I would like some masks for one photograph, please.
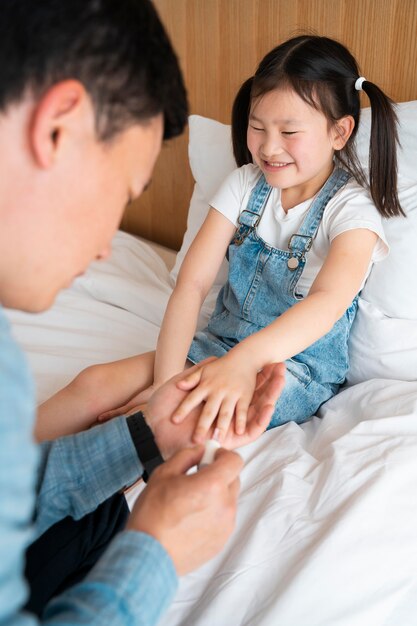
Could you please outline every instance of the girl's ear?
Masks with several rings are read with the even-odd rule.
[[[332,143],[334,150],[339,150],[343,149],[350,137],[352,133],[355,126],[355,122],[353,117],[349,115],[341,118],[335,123],[332,129],[331,134]]]

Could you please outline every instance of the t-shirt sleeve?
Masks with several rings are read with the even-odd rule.
[[[245,203],[245,199],[251,186],[252,180],[258,174],[253,165],[246,165],[236,169],[228,175],[212,199],[210,205],[229,220],[237,227],[240,213]]]
[[[384,231],[382,218],[372,201],[367,191],[354,182],[347,185],[340,193],[335,195],[334,199],[330,201],[327,207],[323,218],[327,223],[327,231],[329,234],[330,243],[339,235],[350,230],[359,229],[368,229],[374,232],[378,235],[378,239],[375,245],[372,257],[372,263],[381,261],[389,254],[389,246]]]

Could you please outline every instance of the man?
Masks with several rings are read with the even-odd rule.
[[[187,113],[185,90],[175,56],[150,0],[2,0],[0,12],[0,306],[36,312],[50,307],[58,291],[64,288],[94,260],[105,258],[127,200],[139,196],[149,181],[162,141],[183,132]],[[71,525],[106,512],[108,524],[113,521],[112,497],[165,459],[170,459],[156,470],[127,521],[126,528],[109,542],[109,534],[97,542],[94,537],[69,574],[58,580],[38,613],[46,624],[155,624],[174,596],[178,576],[194,569],[218,552],[233,529],[242,460],[236,453],[220,450],[213,464],[190,476],[185,473],[201,459],[203,447],[187,448],[198,411],[182,426],[173,426],[168,419],[184,395],[172,380],[161,388],[142,413],[115,419],[95,429],[36,447],[32,435],[36,407],[32,384],[23,355],[13,340],[4,315],[0,307],[0,625],[36,624],[36,618],[23,610],[28,594],[23,576],[25,548],[38,537],[54,551],[53,540],[70,532]],[[282,385],[282,368],[271,366],[258,375],[258,387],[253,399],[248,432],[244,437],[229,436],[228,447],[246,444],[264,431]]]

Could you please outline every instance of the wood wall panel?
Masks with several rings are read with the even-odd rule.
[[[242,82],[254,72],[258,63],[267,51],[290,36],[306,31],[337,38],[350,49],[357,59],[364,75],[384,89],[395,101],[417,100],[417,0],[153,0],[170,35],[180,60],[189,93],[191,112],[207,116],[228,123],[234,95]],[[193,182],[188,165],[186,135],[168,143],[163,149],[155,170],[153,184],[143,196],[126,210],[122,225],[124,229],[177,249],[181,244]]]

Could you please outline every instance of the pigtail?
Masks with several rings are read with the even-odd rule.
[[[232,143],[234,156],[238,167],[252,162],[252,156],[247,145],[247,131],[248,125],[253,77],[249,77],[241,86],[235,98],[232,109]]]
[[[369,97],[372,115],[369,158],[369,181],[371,195],[378,210],[384,217],[388,218],[405,214],[399,202],[397,190],[397,147],[399,143],[397,128],[398,122],[393,103],[378,86],[368,81],[364,81],[362,88]]]
[[[329,38],[310,35],[303,35],[289,40],[270,51],[261,62],[254,76],[243,83],[234,101],[232,113],[232,139],[234,156],[238,166],[253,162],[247,146],[247,135],[251,98],[258,98],[264,94],[281,87],[293,89],[306,103],[322,112],[332,125],[348,114],[353,117],[355,124],[352,134],[342,150],[335,152],[335,158],[363,187],[368,188],[368,183],[356,152],[354,140],[359,126],[360,114],[359,90],[363,90],[368,96],[371,104],[372,120],[369,153],[369,190],[375,206],[383,217],[388,218],[405,214],[400,205],[397,188],[397,148],[398,144],[397,119],[393,102],[374,84],[360,76],[357,62],[347,48],[340,43]]]

